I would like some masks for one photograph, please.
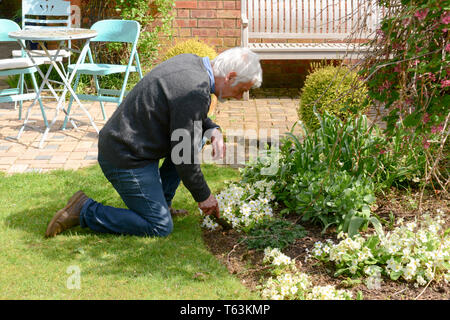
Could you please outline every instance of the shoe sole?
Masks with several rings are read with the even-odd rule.
[[[69,200],[64,208],[60,209],[54,216],[50,222],[47,228],[45,236],[48,237],[52,237],[57,235],[59,233],[51,234],[50,235],[50,231],[55,223],[68,208],[73,205],[74,202],[78,201],[81,197],[85,196],[84,192],[80,190],[75,193]]]

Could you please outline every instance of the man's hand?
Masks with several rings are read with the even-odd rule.
[[[198,203],[198,207],[200,208],[205,215],[213,215],[217,217],[218,218],[220,218],[220,213],[218,203],[216,199],[212,193],[205,201],[201,202]]]
[[[222,134],[220,130],[216,128],[212,130],[211,134],[212,152],[213,160],[215,160],[222,159],[226,154],[226,146],[224,143]]]

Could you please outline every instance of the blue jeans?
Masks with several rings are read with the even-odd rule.
[[[105,176],[121,197],[128,209],[118,208],[107,206],[90,199],[84,204],[80,214],[80,227],[88,227],[96,232],[145,236],[157,236],[162,237],[167,236],[173,231],[173,223],[169,208],[176,191],[180,183],[180,178],[170,157],[166,157],[160,169],[158,166],[160,161],[156,160],[143,168],[127,169],[116,168],[105,160],[99,157],[98,161]]]

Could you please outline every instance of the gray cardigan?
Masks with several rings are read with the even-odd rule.
[[[119,168],[136,168],[146,166],[152,161],[171,156],[171,151],[182,139],[171,141],[173,131],[177,129],[186,129],[190,136],[194,138],[194,121],[202,124],[202,132],[217,126],[207,116],[211,99],[209,77],[201,58],[191,54],[183,54],[174,57],[158,65],[136,84],[110,118],[100,132],[98,145],[99,155],[113,165]],[[198,161],[193,159],[197,156],[198,148],[193,138],[190,142],[190,161],[174,165],[183,183],[197,202],[205,201],[211,193],[202,173]]]

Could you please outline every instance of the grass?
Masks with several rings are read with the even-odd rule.
[[[202,240],[199,214],[197,205],[185,187],[181,185],[174,200],[174,208],[188,208],[190,215],[174,219],[174,231],[168,238],[156,238],[99,234],[77,227],[50,239],[45,239],[44,234],[47,224],[57,210],[64,206],[70,196],[79,189],[83,189],[87,195],[104,204],[119,207],[125,206],[97,165],[76,171],[55,171],[43,174],[30,173],[7,176],[0,174],[0,279],[0,299],[228,299],[259,299],[257,295],[247,290],[207,249]],[[205,164],[203,171],[212,191],[216,192],[223,187],[223,181],[236,179],[239,175],[236,170]],[[71,269],[80,270],[80,289],[70,289],[76,276]]]

